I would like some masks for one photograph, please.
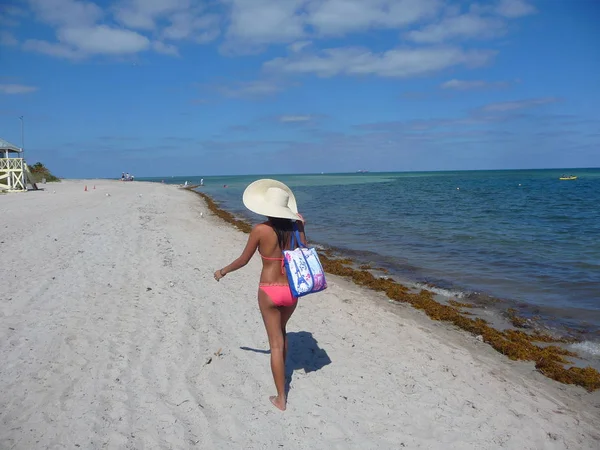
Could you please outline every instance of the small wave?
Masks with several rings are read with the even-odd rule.
[[[456,298],[460,299],[464,298],[466,294],[464,292],[441,288],[427,284],[421,283],[415,283],[415,287],[420,289],[424,289],[432,292],[436,294],[451,298]]]
[[[600,356],[600,342],[584,341],[572,345],[571,347],[576,350],[590,354],[596,356]]]

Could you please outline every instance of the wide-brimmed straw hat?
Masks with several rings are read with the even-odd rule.
[[[243,194],[243,203],[249,210],[257,214],[275,218],[282,218],[294,220],[304,220],[298,213],[296,200],[293,193],[290,188],[283,183],[272,179],[260,179],[250,184],[245,190]]]

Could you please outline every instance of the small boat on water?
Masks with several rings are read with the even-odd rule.
[[[563,175],[558,179],[561,180],[576,180],[577,178],[577,176],[568,175]]]

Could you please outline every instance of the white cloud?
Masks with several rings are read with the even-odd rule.
[[[288,43],[306,36],[339,36],[354,32],[361,32],[377,28],[393,29],[404,26],[434,15],[442,5],[441,0],[325,0],[321,1],[301,0],[226,0],[230,7],[230,26],[227,32],[227,48],[235,50],[236,46],[249,47],[266,45],[274,43]]]
[[[214,14],[205,13],[205,2],[198,0],[120,0],[113,7],[101,8],[95,2],[83,0],[27,0],[36,19],[54,28],[56,32],[56,42],[29,38],[23,45],[24,50],[33,51],[61,58],[78,59],[94,55],[105,55],[110,56],[134,54],[151,48],[160,53],[172,55],[179,55],[178,48],[164,40],[188,39],[198,43],[204,43],[215,39],[219,34],[220,17]],[[119,22],[121,26],[110,25],[111,13],[113,19]],[[143,34],[133,29],[143,30]]]
[[[313,44],[312,43],[312,41],[298,41],[291,44],[287,47],[290,52],[299,52]]]
[[[483,17],[476,14],[469,13],[460,15],[448,17],[437,23],[431,24],[420,30],[415,30],[405,33],[405,37],[410,40],[419,43],[436,43],[445,42],[452,39],[487,38],[493,38],[504,34],[506,30],[506,26],[503,20],[491,17]]]
[[[278,121],[284,123],[294,123],[307,122],[313,120],[314,117],[310,115],[284,115],[276,117]]]
[[[216,29],[212,29],[204,31],[198,33],[193,37],[193,41],[199,44],[205,44],[210,42],[216,39],[220,34],[220,31],[217,27]]]
[[[7,31],[4,31],[0,32],[0,45],[3,46],[15,46],[18,44],[18,40],[15,38],[13,34]]]
[[[553,97],[543,97],[541,98],[537,98],[515,101],[492,103],[484,106],[479,110],[485,112],[504,112],[520,110],[548,104],[556,103],[560,101],[560,99]]]
[[[108,54],[119,55],[136,53],[148,49],[150,45],[149,39],[133,31],[123,29],[113,28],[103,25],[85,28],[68,28],[60,29],[58,33],[59,41],[69,44],[75,48],[86,54]]]
[[[145,37],[133,31],[108,27],[103,25],[75,28],[59,28],[57,34],[59,43],[37,40],[27,40],[23,45],[24,50],[46,54],[52,56],[70,59],[81,59],[91,55],[122,55],[133,54],[150,48],[150,41]]]
[[[339,35],[376,28],[399,28],[432,16],[437,13],[441,6],[441,1],[437,0],[326,0],[317,2],[310,2],[307,7],[308,12],[307,23],[314,27],[319,35]]]
[[[146,37],[131,30],[104,25],[97,25],[98,21],[105,17],[105,12],[94,2],[79,0],[29,0],[30,7],[38,20],[56,28],[57,42],[34,39],[26,40],[23,45],[23,49],[62,58],[73,59],[78,59],[93,55],[120,55],[136,53],[150,48],[150,40]]]
[[[510,84],[507,82],[489,82],[481,80],[464,80],[452,79],[441,84],[440,86],[442,89],[465,90],[484,89],[503,88],[508,86]]]
[[[405,31],[404,37],[421,44],[445,44],[454,39],[489,38],[500,36],[507,30],[507,19],[530,14],[534,9],[524,0],[498,0],[493,4],[472,4],[467,12],[461,13],[460,6],[449,7],[441,0],[129,0],[115,0],[111,7],[97,0],[26,0],[36,19],[54,28],[57,40],[26,40],[22,48],[58,57],[76,59],[96,55],[112,56],[133,54],[150,49],[160,53],[178,55],[177,41],[204,43],[214,41],[225,30],[221,50],[234,54],[258,52],[271,44],[288,45],[289,56],[264,63],[264,69],[287,73],[315,73],[321,76],[370,74],[392,77],[410,77],[438,71],[455,65],[478,66],[490,60],[494,52],[484,51],[466,51],[455,47],[399,48],[377,53],[368,48],[345,47],[317,50],[316,39],[342,36],[379,30]],[[238,93],[280,91],[280,84],[275,89],[267,82],[261,80],[226,89],[227,95],[234,96]],[[5,31],[0,37],[0,44],[15,44]],[[442,18],[435,22],[430,22],[443,13]],[[408,28],[424,24],[422,29]]]
[[[24,42],[22,46],[23,50],[40,53],[56,57],[70,59],[79,59],[85,57],[85,55],[63,44],[55,43],[34,39],[29,39]]]
[[[17,6],[8,1],[1,3],[0,6],[0,14],[3,16],[10,16],[15,17],[22,16],[26,15],[26,11],[24,10],[19,6]]]
[[[199,0],[127,0],[115,9],[115,15],[118,21],[132,28],[155,32],[160,29],[159,35],[164,39],[173,40],[189,39],[197,43],[207,43],[217,38],[220,33],[220,15],[210,12],[206,3]]]
[[[191,0],[127,0],[118,5],[115,9],[115,15],[118,20],[125,25],[132,28],[147,30],[153,30],[156,25],[156,19],[166,14],[189,9],[191,5]]]
[[[205,43],[214,40],[220,33],[219,25],[220,21],[220,17],[215,14],[194,15],[187,11],[181,11],[170,16],[169,20],[170,24],[162,32],[163,38],[173,40],[192,39],[199,43]]]
[[[0,26],[5,27],[15,27],[19,25],[20,20],[26,15],[26,11],[21,8],[14,5],[8,4],[10,2],[2,2],[0,5]]]
[[[92,25],[102,18],[104,14],[101,8],[92,2],[75,0],[27,0],[39,21],[52,25],[59,26],[79,26]]]
[[[494,57],[494,52],[483,50],[464,51],[455,47],[444,47],[409,49],[398,48],[381,53],[373,53],[369,49],[354,47],[350,48],[338,48],[326,49],[319,53],[292,55],[287,58],[277,58],[264,63],[264,70],[290,74],[316,74],[322,77],[329,77],[339,75],[375,75],[385,77],[405,77],[418,76],[442,70],[457,65],[465,65],[470,67],[484,65]]]
[[[21,94],[30,93],[38,90],[38,87],[16,84],[0,84],[0,93],[7,94]]]
[[[253,80],[255,81],[239,82],[232,85],[222,85],[217,87],[217,90],[223,95],[230,98],[248,98],[263,97],[275,94],[283,90],[284,86],[279,82],[271,80]]]
[[[304,18],[301,12],[306,2],[305,0],[228,0],[230,7],[230,23],[227,33],[228,41],[224,47],[230,51],[241,51],[241,47],[249,47],[275,43],[286,43],[301,38],[305,35],[304,28]]]
[[[158,41],[154,41],[152,45],[153,49],[158,53],[174,56],[179,56],[179,52],[176,46],[170,44],[166,44],[162,42]]]
[[[136,29],[150,31],[154,29],[155,25],[154,18],[150,15],[145,14],[141,14],[137,11],[135,11],[128,9],[119,9],[115,14],[117,21],[122,24],[131,28]]]
[[[487,39],[502,36],[507,32],[507,19],[513,19],[534,13],[536,9],[524,0],[501,0],[495,5],[472,3],[467,12],[460,14],[460,6],[446,7],[446,16],[436,23],[431,23],[420,29],[415,29],[404,34],[405,38],[418,43],[439,43],[454,39]]]
[[[535,7],[523,0],[501,0],[496,8],[496,12],[501,15],[508,18],[516,18],[535,13],[536,11]]]
[[[308,37],[340,36],[355,32],[363,32],[373,29],[390,29],[399,28],[433,16],[442,6],[441,0],[324,0],[320,1],[308,0],[223,0],[229,5],[230,17],[230,25],[226,34],[225,50],[236,53],[255,51],[267,45],[287,43]]]

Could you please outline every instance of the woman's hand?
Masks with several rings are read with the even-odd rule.
[[[245,266],[249,261],[258,248],[261,227],[265,227],[265,225],[257,225],[252,230],[250,234],[246,245],[240,257],[222,269],[215,271],[214,276],[215,280],[218,281],[226,275],[239,269]]]
[[[219,270],[215,271],[214,276],[215,280],[218,281],[225,276],[220,268]]]

